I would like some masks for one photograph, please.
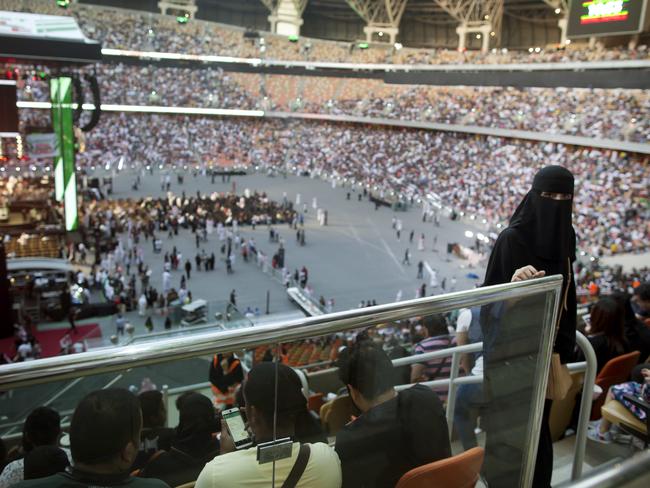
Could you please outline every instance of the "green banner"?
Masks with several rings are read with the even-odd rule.
[[[67,231],[77,230],[78,224],[78,209],[75,167],[75,158],[72,101],[72,80],[67,76],[51,80],[52,109],[53,125],[59,144],[59,156],[55,162],[55,196],[58,201],[64,200],[65,226]]]

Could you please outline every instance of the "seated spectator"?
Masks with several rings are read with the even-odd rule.
[[[219,454],[219,443],[215,437],[219,429],[215,408],[209,398],[199,393],[190,392],[178,398],[177,405],[179,413],[179,423],[175,431],[174,439],[168,452],[160,451],[154,455],[139,475],[143,477],[161,479],[171,486],[176,486],[196,480],[206,463]]]
[[[26,455],[24,459],[24,479],[29,480],[47,477],[64,471],[70,464],[67,453],[61,448],[51,445],[43,445],[35,448]]]
[[[622,306],[615,299],[606,297],[601,299],[591,308],[590,320],[590,324],[587,330],[587,336],[595,352],[597,360],[597,372],[599,373],[608,361],[627,352],[629,348],[626,340],[624,336],[624,311]],[[581,350],[577,361],[584,360]]]
[[[629,299],[628,303],[632,310],[626,315],[625,329],[625,333],[628,343],[636,349],[640,351],[640,362],[645,362],[650,356],[650,281],[639,285],[634,290],[633,296]]]
[[[24,457],[34,449],[40,446],[58,446],[58,442],[61,434],[60,421],[60,416],[56,411],[48,407],[38,407],[29,414],[25,421],[23,428],[22,444],[17,454],[19,458],[10,463],[5,467],[0,476],[0,488],[6,488],[23,480],[24,472]]]
[[[297,462],[299,452],[308,446],[308,459],[296,486],[298,488],[337,488],[341,486],[341,471],[339,459],[333,449],[323,443],[303,444],[296,442],[296,418],[305,411],[307,402],[301,390],[301,383],[295,372],[287,366],[282,364],[263,362],[253,367],[249,373],[243,388],[246,416],[255,444],[271,441],[275,436],[279,439],[288,437],[294,439],[291,456],[273,463],[259,464],[257,460],[257,447],[236,450],[225,421],[222,421],[221,446],[221,455],[207,464],[197,480],[196,488],[225,487],[232,488],[260,486],[270,486],[274,468],[275,470],[275,486],[282,486]],[[276,367],[278,372],[277,383],[277,399],[275,395],[275,381]],[[277,406],[277,423],[274,429],[274,411]]]
[[[70,428],[70,440],[73,464],[66,472],[34,480],[24,481],[15,485],[20,488],[37,487],[55,488],[60,487],[114,486],[140,488],[163,488],[168,486],[159,480],[135,478],[129,476],[129,469],[137,456],[142,423],[139,403],[136,397],[125,389],[106,389],[92,392],[80,401],[73,415]]]
[[[423,354],[451,347],[455,344],[455,339],[450,335],[445,318],[440,315],[433,315],[422,318],[422,324],[426,332],[426,337],[417,344],[414,349],[415,354]],[[411,367],[411,383],[422,382],[438,379],[448,378],[451,370],[451,355],[443,358],[433,359],[420,363],[414,363]],[[441,392],[440,396],[443,401],[446,401],[447,395]]]
[[[605,404],[613,400],[617,400],[625,407],[636,417],[642,421],[646,421],[646,413],[641,409],[624,398],[624,394],[636,397],[650,404],[650,369],[644,368],[640,370],[642,378],[634,378],[640,381],[634,381],[612,386],[607,394]],[[617,439],[618,432],[613,429],[613,424],[604,418],[602,418],[595,426],[588,431],[588,437],[595,441],[603,443],[610,443]]]
[[[352,399],[363,414],[339,431],[336,438],[336,450],[341,460],[344,488],[392,488],[403,474],[415,467],[451,456],[451,451],[445,414],[440,400],[434,392],[425,386],[416,385],[397,394],[394,388],[394,369],[390,360],[381,348],[365,341],[343,351],[339,359],[339,378],[346,384]]]
[[[295,441],[302,443],[316,443],[318,442],[327,443],[327,437],[323,431],[321,421],[317,414],[309,410],[306,403],[305,408],[296,412],[295,417]],[[237,391],[236,398],[236,403],[240,410],[245,409],[246,403],[242,387]],[[281,362],[285,364],[283,359]],[[300,381],[298,377],[295,378]],[[274,360],[274,356],[271,361]],[[267,352],[272,349],[270,348]]]
[[[156,390],[150,390],[139,394],[138,396],[142,413],[143,423],[143,428],[141,434],[141,438],[140,449],[132,470],[136,470],[145,466],[152,455],[161,450],[168,451],[171,447],[173,433],[173,429],[166,427],[167,414],[162,393]]]
[[[209,378],[214,396],[214,404],[220,410],[231,408],[235,402],[235,393],[243,378],[243,370],[240,361],[232,353],[214,355],[209,370]]]

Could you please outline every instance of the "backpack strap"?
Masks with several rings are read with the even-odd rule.
[[[301,444],[297,458],[288,476],[283,484],[281,488],[295,488],[305,470],[307,466],[310,455],[310,448],[309,444]]]

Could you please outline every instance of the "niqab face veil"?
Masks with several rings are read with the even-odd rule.
[[[556,200],[541,196],[542,192],[569,194],[573,195],[574,189],[574,178],[570,171],[560,166],[547,166],[539,171],[535,176],[532,188],[522,201],[511,218],[510,227],[517,229],[535,255],[542,259],[555,261],[564,260],[569,257],[571,261],[575,260],[575,234],[572,224],[572,208],[573,200]]]

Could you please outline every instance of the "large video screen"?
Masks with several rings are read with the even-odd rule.
[[[571,0],[569,10],[567,37],[584,37],[631,34],[640,32],[643,28],[646,15],[646,6],[647,0]]]

